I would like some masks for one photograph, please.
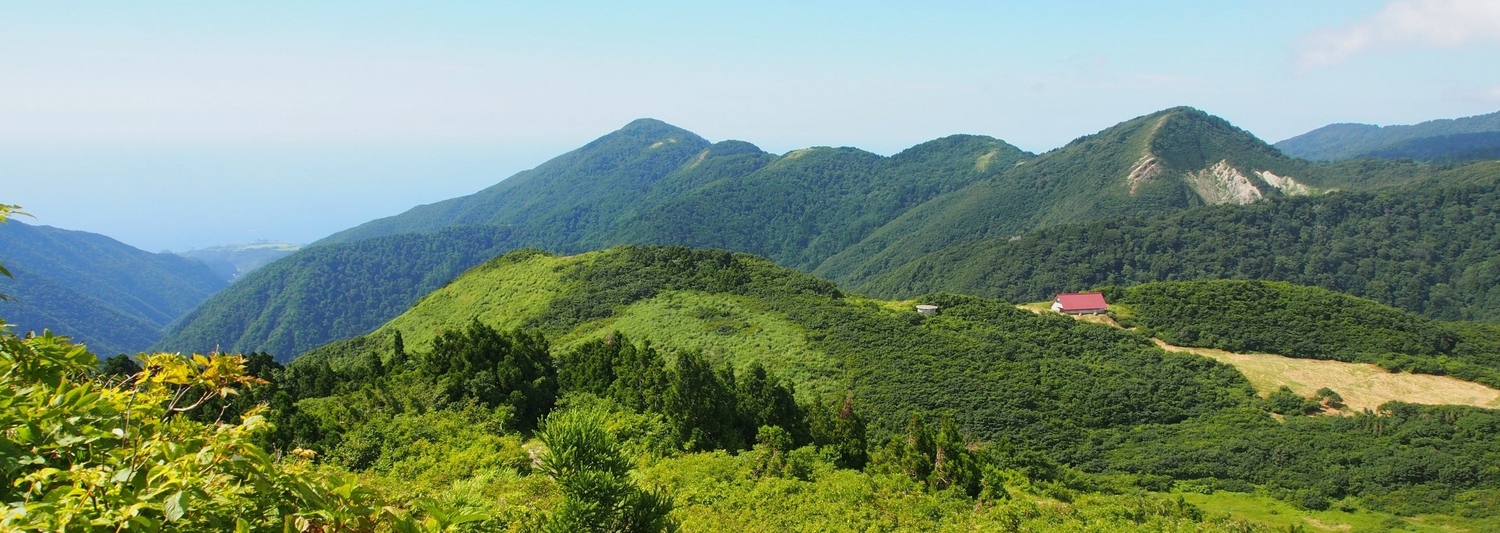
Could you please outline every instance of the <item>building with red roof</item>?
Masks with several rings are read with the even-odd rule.
[[[1107,312],[1107,303],[1102,293],[1094,292],[1090,293],[1062,293],[1057,295],[1051,307],[1055,311],[1066,314],[1101,314]]]

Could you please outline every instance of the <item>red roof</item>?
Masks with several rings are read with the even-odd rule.
[[[1092,310],[1100,310],[1107,309],[1107,304],[1102,293],[1094,292],[1092,293],[1064,293],[1058,294],[1055,301],[1061,304],[1063,311]]]

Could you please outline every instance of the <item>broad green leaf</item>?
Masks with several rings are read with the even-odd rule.
[[[184,493],[180,491],[173,494],[166,499],[163,506],[163,510],[166,520],[170,522],[178,520],[186,513],[182,503]]]

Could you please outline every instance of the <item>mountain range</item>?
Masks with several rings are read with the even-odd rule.
[[[659,121],[644,119],[475,194],[424,206],[335,234],[290,257],[299,272],[319,272],[318,292],[351,295],[413,279],[443,280],[486,259],[482,254],[464,254],[444,263],[442,272],[420,270],[433,260],[381,262],[353,259],[358,269],[324,258],[355,258],[350,247],[371,238],[404,235],[423,246],[447,249],[441,230],[468,227],[487,236],[483,245],[468,248],[488,253],[533,246],[560,253],[578,253],[617,244],[672,244],[746,251],[854,287],[931,252],[987,238],[1005,238],[1050,225],[1173,212],[1201,205],[1250,203],[1265,199],[1388,186],[1430,176],[1430,166],[1411,162],[1361,162],[1318,164],[1290,158],[1228,122],[1192,108],[1174,108],[1133,119],[1037,157],[994,138],[960,135],[934,140],[887,157],[851,148],[808,148],[774,156],[741,141],[712,142]],[[284,359],[332,340],[373,329],[413,303],[422,293],[415,290],[373,291],[365,311],[332,317],[316,309],[299,284],[287,285],[286,270],[252,272],[177,326],[157,347],[174,350],[200,350],[217,345],[245,351],[269,350]],[[228,315],[209,311],[237,309]]]
[[[714,142],[660,121],[644,119],[474,194],[428,205],[336,233],[295,254],[289,248],[189,251],[234,285],[215,295],[222,283],[199,292],[206,305],[171,308],[175,313],[131,316],[78,297],[73,310],[37,323],[71,331],[110,351],[135,349],[271,351],[284,360],[324,343],[372,330],[466,269],[507,250],[533,246],[559,253],[579,253],[619,244],[669,244],[750,252],[873,295],[901,295],[917,288],[943,288],[1011,298],[1039,298],[1043,292],[1114,280],[1155,281],[1171,269],[1103,266],[1099,275],[1058,276],[1078,267],[1038,272],[1034,265],[999,266],[994,263],[1029,242],[1064,243],[1063,233],[1078,225],[1145,221],[1179,212],[1210,213],[1212,205],[1319,205],[1330,191],[1346,195],[1420,182],[1413,191],[1438,189],[1463,170],[1408,160],[1359,159],[1319,164],[1290,157],[1222,119],[1192,108],[1174,108],[1132,119],[1038,156],[991,137],[956,135],[927,142],[887,157],[852,148],[813,147],[776,156],[743,141]],[[1461,273],[1426,275],[1396,294],[1382,286],[1340,286],[1294,276],[1274,277],[1345,290],[1418,312],[1446,309],[1440,318],[1487,318],[1496,307],[1470,289],[1456,291],[1467,304],[1444,307],[1445,296],[1426,294],[1431,287],[1469,287],[1486,279],[1476,265]],[[1251,276],[1245,268],[1217,269],[1185,268],[1202,276]],[[46,286],[23,261],[15,267],[36,285],[11,291],[23,295]],[[1424,122],[1423,133],[1476,127],[1477,116],[1439,130]],[[1216,212],[1243,213],[1283,207],[1225,208]],[[1418,150],[1432,138],[1417,137],[1401,146]],[[1193,222],[1176,218],[1158,231]],[[261,272],[248,270],[290,254]],[[1276,252],[1270,250],[1242,257],[1245,262]]]

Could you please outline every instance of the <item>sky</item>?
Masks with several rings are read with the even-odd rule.
[[[1293,0],[1086,2],[888,2],[780,2],[6,2],[0,5],[0,204],[18,204],[35,217],[24,222],[101,233],[149,251],[175,251],[264,240],[306,243],[369,220],[482,189],[643,117],[658,118],[716,141],[739,138],[776,154],[809,146],[852,146],[887,155],[927,140],[958,133],[991,135],[1038,154],[1136,116],[1183,104],[1204,109],[1272,143],[1335,122],[1402,124],[1496,112],[1500,103],[1500,0]]]

